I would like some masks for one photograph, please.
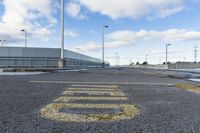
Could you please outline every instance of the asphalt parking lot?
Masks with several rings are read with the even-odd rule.
[[[176,133],[200,133],[200,94],[187,91],[183,89],[175,87],[175,83],[187,83],[192,84],[194,83],[175,77],[170,77],[164,74],[160,75],[148,69],[123,68],[120,70],[113,69],[103,70],[92,70],[72,72],[53,73],[49,73],[38,75],[14,76],[0,76],[0,132],[4,133],[80,133],[132,133],[136,132],[153,133],[169,132]]]

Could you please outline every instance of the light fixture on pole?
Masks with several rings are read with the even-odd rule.
[[[170,44],[166,44],[166,64],[168,64],[168,46],[172,45]]]
[[[64,0],[61,0],[61,52],[59,53],[61,53],[60,57],[59,64],[58,63],[59,68],[64,68]]]
[[[24,37],[25,41],[24,39],[25,45],[26,48],[27,46],[27,30],[26,29],[22,29],[21,32],[24,32],[24,35],[25,39]]]
[[[106,67],[105,66],[104,55],[104,40],[105,36],[104,38],[105,34],[104,36],[105,29],[109,27],[108,25],[104,25],[103,27],[102,34],[102,68]]]

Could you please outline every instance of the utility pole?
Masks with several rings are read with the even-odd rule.
[[[195,44],[194,51],[194,62],[197,62],[197,58],[198,54],[197,56],[198,50],[198,48]]]

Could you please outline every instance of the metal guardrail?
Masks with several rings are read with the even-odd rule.
[[[1,47],[0,50],[0,67],[6,68],[9,67],[13,68],[14,67],[22,67],[39,68],[37,67],[44,68],[49,67],[53,68],[57,68],[60,57],[60,49],[56,48],[31,48],[13,47]],[[96,67],[100,67],[103,65],[102,64],[101,60],[85,55],[74,52],[72,51],[66,50],[64,51],[65,63],[65,67],[68,68],[81,68]],[[109,63],[105,62],[106,65],[105,66],[109,65]]]
[[[43,67],[54,68],[58,67],[58,64],[59,58],[43,57],[0,57],[0,67],[4,68],[7,67],[28,67],[35,68],[39,67],[41,68]],[[79,68],[96,67],[102,67],[100,66],[103,64],[94,62],[81,60],[71,59],[67,59],[66,57],[65,62],[65,67],[68,68]],[[107,63],[106,65],[108,65]]]

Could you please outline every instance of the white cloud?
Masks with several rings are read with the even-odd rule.
[[[66,5],[65,10],[68,15],[73,18],[84,19],[87,17],[85,16],[81,13],[81,7],[80,3],[73,1],[74,2],[70,2]]]
[[[83,44],[77,45],[78,46],[74,47],[74,51],[77,47],[80,48],[82,52],[95,51],[99,50],[101,47],[101,45],[96,44],[98,43],[92,42],[88,42],[87,44]]]
[[[80,11],[80,5],[76,3],[71,3],[73,2],[69,3],[66,5],[66,11],[69,16],[73,17],[77,17],[79,15]]]
[[[164,18],[171,15],[175,14],[182,11],[184,8],[184,6],[182,5],[179,6],[167,9],[160,10],[157,14],[156,12],[153,16],[149,16],[148,15],[147,20],[153,20],[159,18]]]
[[[3,4],[5,10],[3,16],[1,17],[0,28],[0,38],[4,38],[5,39],[9,42],[20,41],[23,39],[23,35],[20,31],[20,30],[25,28],[30,36],[41,39],[42,40],[47,40],[48,38],[54,31],[51,27],[55,25],[58,21],[53,17],[52,12],[52,2],[54,2],[54,0],[33,0],[35,1],[27,0],[4,0],[2,4]]]
[[[137,31],[117,31],[106,35],[106,37],[105,48],[109,49],[110,48],[116,48],[125,46],[138,44],[146,42],[148,42],[149,43],[154,41],[161,42],[165,41],[164,42],[168,43],[169,41],[174,43],[179,42],[189,41],[200,40],[200,32],[196,31],[190,31],[183,29],[168,29],[170,30],[162,31],[152,31],[142,30],[135,32]],[[92,51],[101,49],[101,44],[98,44],[93,42],[89,42],[88,44],[77,46],[79,47],[83,50],[81,51]]]
[[[179,12],[183,10],[186,4],[186,1],[188,0],[75,0],[78,1],[90,11],[96,13],[100,13],[100,14],[108,16],[114,19],[121,18],[128,18],[137,19],[143,17],[147,18],[148,19],[163,18]],[[196,0],[191,0],[194,1]]]
[[[65,36],[70,37],[77,37],[79,35],[77,31],[75,30],[71,30],[67,29],[66,31],[65,29]]]

